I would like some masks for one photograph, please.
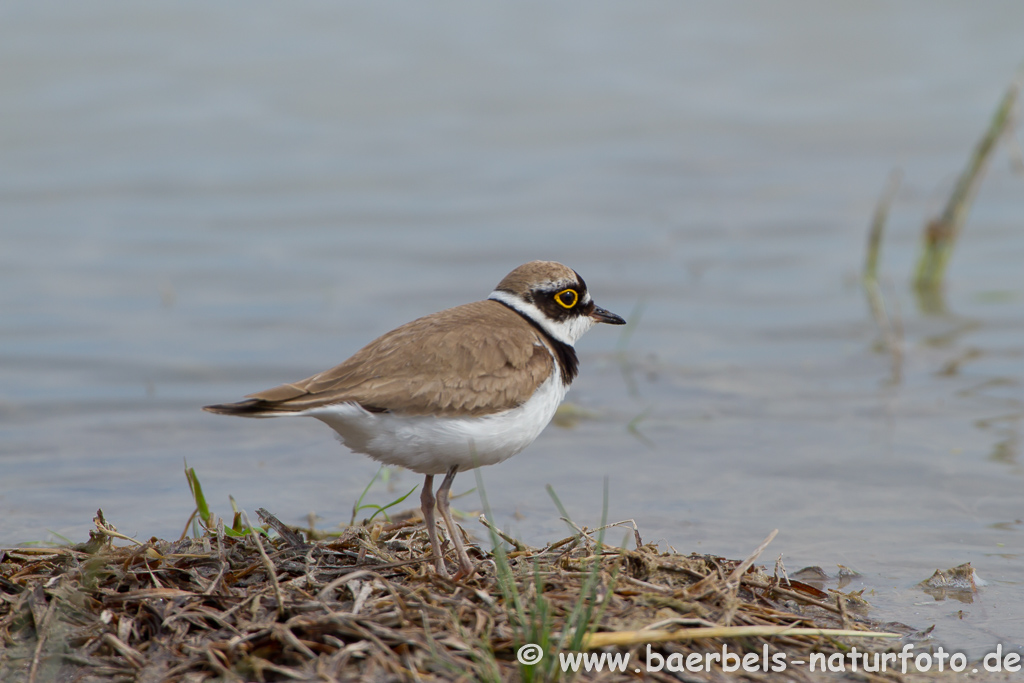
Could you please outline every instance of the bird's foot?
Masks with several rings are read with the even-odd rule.
[[[465,566],[460,563],[459,570],[451,577],[453,581],[459,581],[470,578],[475,573],[476,569],[471,563]]]
[[[439,556],[438,557],[435,563],[435,570],[438,575],[442,577],[450,579],[451,577],[445,565],[443,557]]]

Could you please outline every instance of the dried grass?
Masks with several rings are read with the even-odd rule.
[[[115,531],[100,515],[89,542],[72,548],[0,550],[0,681],[132,681],[421,681],[542,680],[560,675],[553,668],[521,667],[515,655],[529,629],[522,616],[538,625],[538,610],[544,611],[550,642],[559,643],[580,605],[588,604],[590,621],[580,639],[583,648],[623,647],[642,660],[649,642],[659,654],[720,651],[726,641],[733,652],[787,652],[791,658],[811,652],[844,652],[851,642],[859,648],[886,648],[894,641],[851,636],[879,630],[909,632],[908,626],[872,624],[857,606],[857,598],[766,575],[753,566],[755,554],[742,563],[712,556],[667,553],[641,541],[635,550],[601,548],[587,529],[542,549],[522,547],[494,557],[475,549],[480,564],[474,577],[458,584],[435,574],[430,567],[429,544],[419,519],[348,528],[338,538],[307,545],[299,535],[228,537],[221,530],[176,542],[153,539],[141,545],[114,546]],[[586,674],[586,680],[634,680],[633,674]],[[686,675],[686,680],[719,680],[725,675],[718,671]],[[664,672],[647,674],[647,680],[680,680]],[[739,673],[729,679],[762,679],[763,674]],[[788,681],[808,676],[795,668],[787,672]],[[274,528],[282,523],[261,511]],[[520,605],[509,605],[510,589]],[[515,586],[500,585],[504,574]]]

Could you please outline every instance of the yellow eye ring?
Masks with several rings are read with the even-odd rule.
[[[578,301],[578,294],[574,289],[568,288],[555,295],[555,301],[562,307],[568,310],[574,307]],[[571,298],[571,301],[567,300]]]

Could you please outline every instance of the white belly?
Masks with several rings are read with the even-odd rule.
[[[371,413],[352,403],[331,405],[313,409],[296,414],[315,417],[334,429],[345,446],[354,451],[365,454],[385,464],[401,466],[421,474],[442,474],[455,464],[461,472],[479,466],[496,464],[520,452],[534,441],[551,419],[568,390],[556,370],[522,406],[502,412],[479,417],[465,417],[404,416],[388,413]]]

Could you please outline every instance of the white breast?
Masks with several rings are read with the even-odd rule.
[[[460,471],[501,462],[521,451],[534,441],[551,419],[567,392],[555,363],[552,374],[525,403],[516,408],[480,417],[403,416],[390,413],[370,413],[354,403],[336,404],[313,409],[295,414],[316,417],[334,429],[345,446],[354,451],[365,454],[385,464],[401,466],[421,474],[442,474],[455,464]]]

